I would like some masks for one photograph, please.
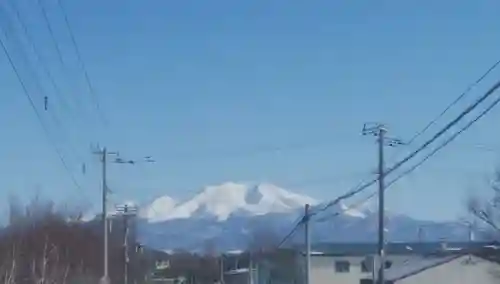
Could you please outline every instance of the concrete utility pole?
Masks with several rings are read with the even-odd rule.
[[[124,284],[128,284],[128,276],[129,260],[128,238],[129,230],[129,225],[128,221],[130,216],[135,216],[137,212],[137,207],[131,207],[125,204],[122,210],[122,214],[124,219]],[[118,153],[118,155],[113,161],[113,163],[135,165],[141,163],[151,163],[156,162],[150,157],[152,156],[147,156],[141,159],[135,160],[129,160],[121,158]]]
[[[103,267],[103,275],[100,280],[100,284],[110,284],[109,271],[109,257],[108,253],[109,251],[108,247],[109,239],[108,237],[109,229],[107,211],[107,206],[109,189],[107,185],[107,170],[108,156],[116,156],[111,162],[116,163],[124,163],[133,165],[137,163],[144,162],[154,162],[150,156],[144,157],[143,160],[125,160],[119,157],[119,152],[109,152],[106,147],[102,148],[96,147],[98,148],[92,152],[99,156],[102,166],[102,207],[103,235]]]
[[[248,267],[249,284],[254,284],[253,269],[252,253],[250,251],[249,256],[249,269]]]
[[[310,262],[311,250],[310,229],[310,223],[309,225],[310,217],[310,206],[311,205],[307,204],[305,205],[304,220],[305,237],[306,249],[306,259],[305,280],[305,284],[310,284],[310,273],[311,267]]]
[[[224,254],[221,254],[220,257],[220,263],[219,261],[220,269],[220,283],[223,284],[225,283],[224,278]]]
[[[377,247],[378,257],[378,279],[377,283],[384,284],[384,271],[385,267],[384,254],[385,241],[384,237],[385,223],[384,225],[385,217],[384,193],[385,187],[384,180],[385,176],[384,159],[384,145],[393,146],[404,144],[400,140],[384,137],[387,131],[384,125],[378,123],[373,126],[364,125],[362,132],[363,135],[372,135],[377,137],[378,147],[378,193],[378,243]]]
[[[100,156],[100,160],[102,165],[102,211],[103,233],[103,251],[104,249],[103,256],[103,275],[99,282],[102,284],[110,284],[108,265],[108,234],[109,230],[108,226],[107,209],[107,197],[109,190],[107,184],[107,155],[117,155],[117,152],[108,152],[106,148],[105,148],[95,150],[93,153]]]
[[[417,237],[418,239],[418,243],[422,243],[423,239],[423,230],[422,226],[419,226],[418,229]]]
[[[137,213],[137,207],[126,204],[116,207],[117,213],[123,217],[123,229],[124,241],[123,245],[124,253],[124,275],[123,273],[124,280],[124,284],[128,284],[129,272],[129,265],[130,261],[129,252],[129,219],[135,217]]]

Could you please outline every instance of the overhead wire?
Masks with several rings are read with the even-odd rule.
[[[350,210],[359,208],[360,207],[367,203],[370,199],[376,196],[378,192],[374,192],[370,194],[370,195],[363,199],[344,209],[339,210],[341,211],[333,212],[332,214],[316,219],[315,222],[323,222],[329,219],[334,218]]]
[[[421,136],[429,129],[440,119],[454,106],[460,102],[472,89],[478,85],[496,68],[500,65],[500,59],[493,64],[475,81],[468,85],[466,89],[457,97],[449,104],[448,104],[444,110],[440,112],[437,116],[428,123],[420,130],[415,133],[404,145],[410,145],[417,139]],[[387,160],[392,160],[402,152],[397,150],[392,157]],[[402,149],[404,148],[399,148]]]
[[[82,70],[84,74],[86,84],[87,84],[93,103],[100,118],[102,122],[105,126],[108,126],[108,122],[101,108],[98,96],[92,83],[90,77],[83,59],[75,36],[71,25],[65,8],[61,0],[56,0],[59,7],[62,12],[64,19],[65,25],[70,35],[71,41],[73,46]]]
[[[283,238],[278,245],[277,248],[281,248],[289,239],[293,237],[293,236],[300,227],[302,225],[306,222],[305,221],[306,216],[301,216],[294,222],[291,223],[294,224],[295,224],[289,232]],[[310,213],[308,217],[310,218],[317,214],[318,213]],[[339,213],[340,214],[335,214],[337,215],[341,214]]]
[[[3,3],[7,3],[14,12],[17,20],[21,26],[24,34],[30,44],[33,51],[36,57],[36,59],[42,67],[44,72],[49,80],[50,83],[53,88],[57,98],[64,107],[70,108],[69,104],[65,99],[52,73],[48,67],[45,61],[41,55],[38,51],[38,47],[35,40],[31,35],[28,28],[26,22],[22,18],[21,12],[15,3],[15,1],[6,1]]]
[[[57,39],[54,31],[53,26],[48,15],[48,12],[44,4],[43,0],[36,0],[39,10],[46,28],[50,36],[52,44],[55,48],[57,56],[64,74],[68,77],[67,80],[71,82],[70,86],[71,85],[75,87],[76,91],[80,94],[82,93],[80,89],[75,84],[74,80],[69,78],[69,72],[67,72],[68,68],[65,62],[63,54]],[[81,107],[84,105],[81,103],[77,103],[77,107]],[[78,99],[82,96],[77,96]]]
[[[45,100],[48,98],[46,91],[38,77],[37,73],[31,64],[29,58],[26,53],[20,38],[15,35],[12,37],[18,40],[12,40],[18,43],[19,47],[15,49],[20,53],[20,54],[28,70],[31,74],[35,86],[39,93],[43,96]],[[79,155],[69,137],[68,133],[64,127],[61,121],[52,110],[48,112],[51,118],[58,129],[58,132],[62,133],[62,135],[67,137],[68,146],[73,154],[79,156]],[[0,11],[3,11],[5,14],[3,18],[9,23],[7,28],[11,33],[16,34],[13,27],[10,22],[8,15],[8,11],[4,9],[4,6],[0,6]],[[41,59],[31,38],[25,34],[27,41],[31,42],[36,61]],[[9,37],[7,31],[3,30],[4,34],[7,40]],[[44,69],[50,73],[49,69],[44,67]],[[76,158],[81,159],[80,156]],[[40,64],[42,62],[37,62]],[[47,105],[44,106],[47,107]]]
[[[52,138],[47,127],[44,122],[41,115],[36,106],[33,99],[30,94],[15,64],[12,59],[11,55],[6,46],[3,39],[0,36],[0,44],[5,55],[22,88],[23,92],[29,103],[32,109],[35,114],[38,121],[39,122],[46,137],[56,153],[60,161],[64,168],[74,185],[81,193],[85,194],[82,188],[71,171],[62,153],[57,145]],[[0,30],[5,36],[5,31],[0,26]]]
[[[496,89],[497,83],[489,90],[483,95],[473,103],[470,105],[455,118],[433,136],[405,158],[398,162],[384,173],[387,175],[400,167],[405,163],[414,157],[426,148],[444,134],[448,130],[459,122],[467,115],[471,112],[487,99]]]
[[[83,72],[85,83],[90,92],[90,98],[95,110],[95,114],[97,114],[97,120],[93,120],[91,113],[87,113],[87,109],[83,109],[83,103],[77,103],[76,106],[80,110],[87,114],[92,119],[92,123],[96,123],[105,127],[109,127],[108,122],[103,113],[98,100],[94,86],[91,81],[90,77],[84,62],[79,48],[72,28],[69,22],[68,16],[64,7],[60,1],[56,1],[59,8],[62,13],[64,20],[64,24],[69,33],[70,40],[75,50],[77,60],[80,68]],[[43,0],[37,0],[38,9],[41,15],[46,28],[50,36],[52,43],[55,48],[56,52],[58,58],[66,77],[70,73],[65,71],[68,70],[61,48],[59,44],[49,16],[48,11]],[[72,78],[67,78],[71,83],[66,87],[75,88],[79,95],[74,98],[81,101],[82,94],[87,93],[80,89],[78,83]],[[102,139],[97,136],[101,135],[97,130],[93,139]],[[82,171],[85,175],[85,163],[82,158]],[[95,140],[89,143],[92,144],[97,142]],[[91,127],[90,129],[96,130],[96,127]]]
[[[390,186],[405,176],[412,172],[445,147],[454,140],[465,131],[468,129],[475,123],[482,118],[500,103],[500,96],[493,101],[490,105],[477,116],[469,122],[458,131],[451,136],[427,155],[420,161],[416,164],[411,167],[400,174],[395,178],[388,183],[387,182],[386,188]],[[496,84],[487,91],[487,94],[491,94],[500,88],[500,80]]]
[[[42,13],[41,12],[42,15],[52,41],[55,47],[58,58],[62,66],[64,66],[65,65],[61,49],[60,48],[56,38],[46,10],[42,2],[42,0],[36,0],[37,4],[40,9]]]
[[[401,173],[395,178],[386,184],[384,191],[401,179],[407,175],[411,173],[432,157],[438,152],[447,146],[453,141],[460,135],[468,129],[474,124],[482,118],[500,103],[500,96],[491,103],[491,104],[472,120],[465,125],[458,131],[456,132],[418,162],[411,167]],[[500,88],[500,81],[498,81],[485,93],[490,95]],[[356,204],[365,204],[368,200],[377,196],[377,192],[374,192],[367,197]],[[338,216],[343,212],[337,212],[327,217],[332,218]],[[325,217],[324,217],[318,220],[324,221]]]
[[[296,232],[301,226],[304,222],[304,216],[300,216],[295,222],[292,222],[292,224],[295,224],[289,232],[283,238],[278,244],[277,248],[281,248]]]
[[[497,83],[488,91],[464,110],[454,119],[446,125],[434,135],[414,151],[388,169],[385,173],[386,176],[390,174],[413,158],[425,149],[463,119],[467,115],[475,109],[488,98],[496,89]],[[341,201],[345,199],[349,198],[363,191],[377,182],[378,178],[375,178],[370,181],[360,186],[355,188],[340,196],[328,203],[322,208],[316,212],[310,213],[315,216],[317,213],[322,212],[333,206],[337,204]]]
[[[440,113],[412,137],[406,144],[410,144],[422,135],[440,119],[454,106],[464,98],[469,92],[486,78],[494,69],[500,65],[500,60],[498,60],[484,73],[475,81],[472,83],[454,100]]]
[[[442,118],[448,111],[462,100],[464,99],[467,94],[469,94],[472,89],[478,85],[496,68],[500,65],[500,59],[493,64],[479,77],[475,81],[468,85],[464,91],[449,104],[445,107],[446,108],[442,111],[422,128],[418,131],[404,144],[406,145],[410,145],[427,131],[434,125],[436,124],[438,120]],[[397,151],[389,160],[393,160],[401,151]],[[399,148],[402,149],[404,148]]]

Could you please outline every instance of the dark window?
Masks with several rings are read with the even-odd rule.
[[[385,266],[384,264],[385,269],[389,269],[392,265],[392,262],[390,261],[385,261]]]
[[[335,270],[336,272],[345,273],[350,271],[350,263],[347,261],[336,261],[335,264]]]

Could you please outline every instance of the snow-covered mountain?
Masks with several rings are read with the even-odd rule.
[[[205,187],[191,199],[180,201],[168,196],[159,197],[150,203],[141,206],[138,223],[140,240],[145,244],[162,250],[181,249],[201,251],[208,245],[224,251],[238,249],[244,249],[260,235],[265,234],[268,242],[271,237],[278,242],[302,216],[305,204],[312,204],[312,210],[322,208],[325,204],[310,197],[297,194],[271,184],[259,184],[255,185],[240,183],[228,182],[220,185]],[[342,202],[317,215],[312,222],[311,231],[313,242],[360,242],[375,241],[377,226],[377,212],[369,209],[350,208]],[[440,239],[455,240],[466,240],[468,233],[467,228],[457,222],[441,223],[416,220],[404,215],[391,212],[386,215],[386,234],[390,241],[416,241],[419,229],[425,227],[423,235],[426,241],[436,241]],[[301,242],[302,234],[298,231],[292,242]]]
[[[288,213],[294,211],[298,208],[303,208],[306,204],[317,205],[319,202],[310,197],[296,194],[270,184],[251,185],[229,182],[216,186],[209,186],[205,188],[191,199],[183,202],[178,202],[174,199],[168,196],[163,196],[155,200],[150,204],[141,210],[140,216],[150,222],[159,222],[177,219],[208,218],[214,218],[220,221],[225,221],[231,216],[255,216],[264,215],[272,213]]]

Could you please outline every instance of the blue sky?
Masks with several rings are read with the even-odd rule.
[[[376,148],[373,138],[360,136],[363,122],[378,121],[388,124],[392,137],[409,139],[496,61],[500,59],[499,17],[496,13],[500,7],[497,1],[197,1],[73,1],[63,0],[83,58],[108,123],[107,127],[99,121],[56,1],[43,0],[63,57],[64,66],[60,62],[38,6],[28,1],[15,1],[34,38],[39,52],[54,76],[69,107],[58,100],[27,42],[11,6],[3,4],[1,25],[7,35],[2,35],[54,140],[61,149],[71,171],[83,189],[76,189],[44,134],[5,57],[0,57],[0,130],[0,163],[2,198],[12,193],[27,199],[39,192],[45,197],[67,204],[92,203],[99,209],[99,162],[90,152],[90,144],[102,143],[131,159],[152,154],[158,163],[133,167],[118,165],[110,166],[109,183],[115,193],[111,201],[133,199],[144,202],[165,194],[181,199],[189,197],[203,186],[228,181],[270,182],[319,199],[330,199],[350,189],[376,168]],[[485,180],[497,164],[500,152],[500,137],[496,131],[500,110],[494,110],[454,143],[388,191],[388,208],[420,218],[447,219],[465,215],[464,202],[470,193],[487,194]],[[435,132],[489,87],[500,74],[499,68],[413,145],[387,150],[389,162],[402,157]],[[38,77],[49,98],[48,111],[43,110],[43,94],[35,85]],[[494,151],[480,150],[474,145],[485,145]],[[86,163],[87,173],[82,175],[81,164]]]

